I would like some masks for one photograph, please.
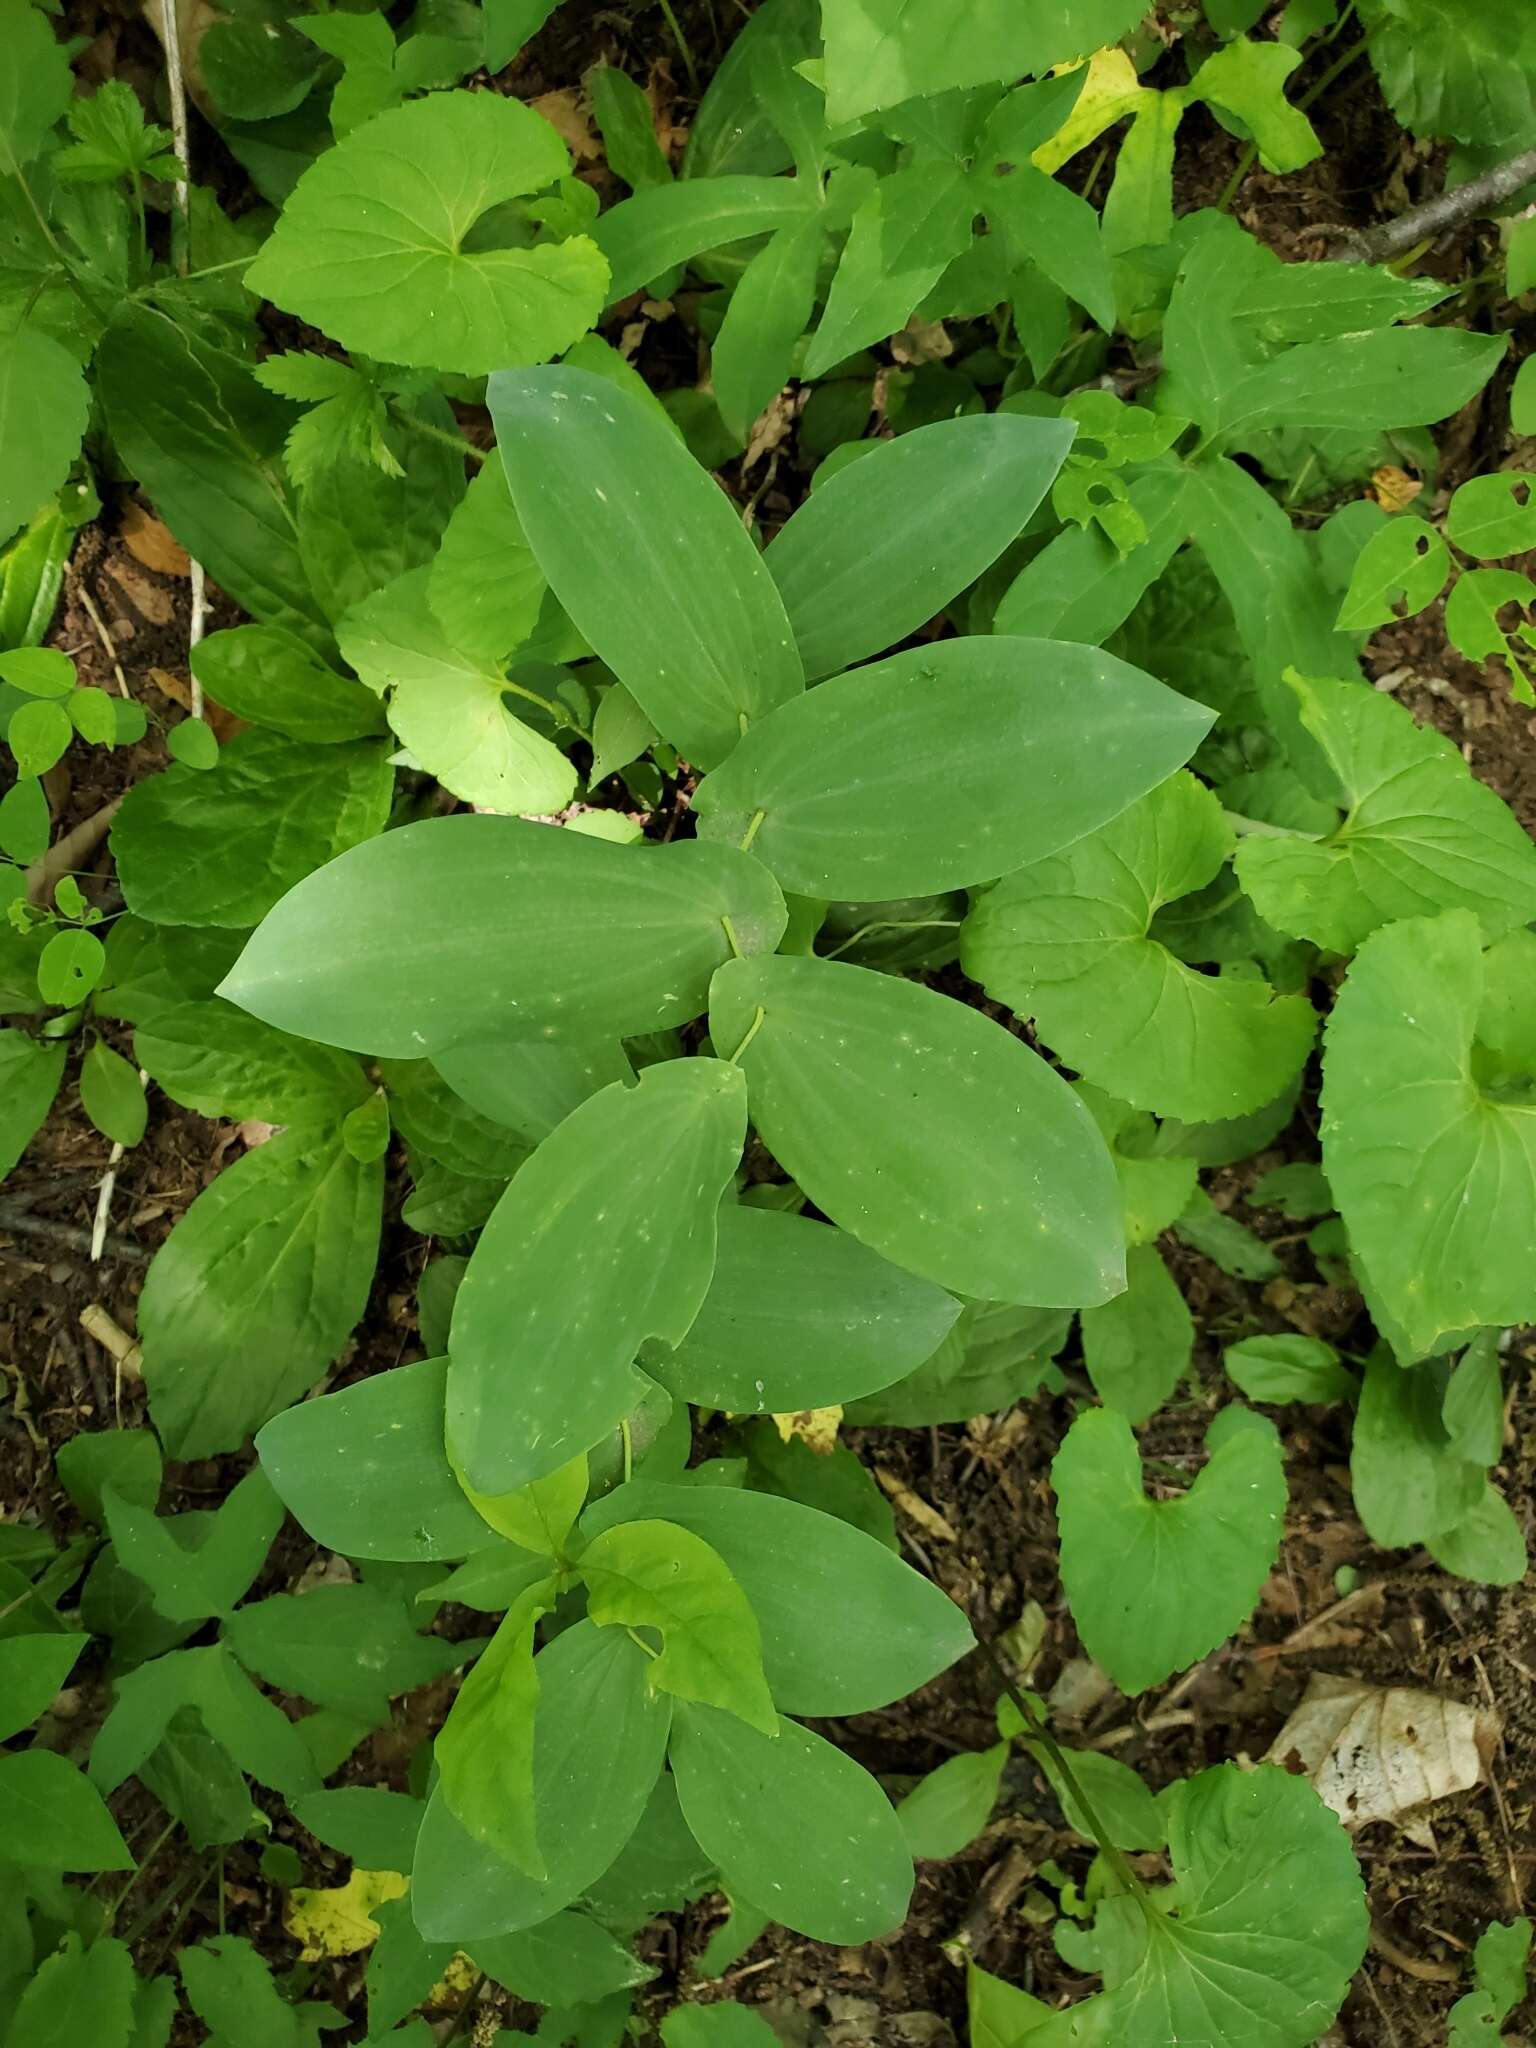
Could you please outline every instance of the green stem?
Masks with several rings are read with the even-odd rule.
[[[919,919],[915,920],[883,920],[871,923],[860,928],[838,946],[821,956],[826,959],[835,959],[872,934],[884,931],[921,929],[958,928],[964,920],[958,919]]]
[[[698,71],[689,45],[682,31],[669,0],[659,0],[659,5],[673,37],[677,44],[688,75],[690,90],[696,99],[700,91]]]
[[[106,316],[93,300],[75,269],[37,200],[18,163],[11,159],[9,168],[45,240],[62,267],[67,282],[93,319],[105,324]]]
[[[1224,810],[1223,815],[1227,823],[1238,837],[1259,837],[1302,840],[1315,843],[1321,841],[1325,835],[1277,825],[1254,819],[1230,810]]]
[[[1149,1918],[1154,1911],[1144,1885],[1122,1852],[1111,1840],[1109,1832],[1087,1795],[1047,1722],[1020,1688],[1013,1681],[991,1643],[977,1635],[978,1648],[1025,1724],[1029,1739],[1044,1749],[1088,1824],[1099,1849],[1129,1895],[1135,1898]]]
[[[116,1896],[104,1908],[104,1926],[108,1931],[112,1927],[117,1913],[145,1870],[150,1867],[161,1849],[179,1824],[173,1816],[158,1833],[146,1852],[140,1856],[136,1868]],[[99,1879],[94,1879],[86,1889],[90,1891]]]
[[[434,440],[452,448],[459,454],[480,465],[488,459],[485,452],[476,448],[462,436],[434,426],[390,401],[387,408],[392,419],[407,430]]]

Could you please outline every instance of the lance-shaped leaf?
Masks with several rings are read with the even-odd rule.
[[[960,1304],[942,1290],[880,1257],[847,1233],[807,1219],[751,1207],[727,1205],[720,1213],[716,1269],[698,1316],[677,1348],[647,1347],[642,1366],[679,1398],[740,1413],[783,1413],[838,1404],[891,1385],[929,1357],[960,1313]]]
[[[870,452],[822,482],[792,515],[765,553],[766,562],[787,610],[808,680],[830,675],[883,650],[918,629],[975,581],[1021,530],[1053,482],[1075,431],[1072,422],[993,413],[942,421],[872,445]]]
[[[776,1495],[700,1485],[673,1485],[641,1478],[627,1483],[586,1510],[582,1531],[592,1538],[629,1519],[659,1519],[693,1532],[721,1556],[747,1597],[761,1632],[764,1668],[775,1700],[787,1711],[815,1716],[846,1715],[870,1710],[910,1692],[964,1655],[975,1642],[964,1614],[949,1598],[877,1540],[841,1520]]]
[[[738,1069],[700,1058],[647,1068],[634,1088],[616,1082],[577,1109],[542,1143],[513,1181],[483,1231],[454,1301],[445,1429],[451,1458],[475,1490],[493,1496],[526,1486],[591,1448],[632,1410],[649,1384],[631,1362],[646,1337],[679,1342],[699,1310],[715,1266],[716,1210],[742,1152],[747,1095]]]
[[[630,294],[674,266],[702,252],[802,224],[812,215],[816,202],[816,187],[774,177],[729,174],[694,178],[656,186],[621,201],[603,214],[593,235],[610,266],[609,303]]]
[[[532,1641],[539,1617],[553,1608],[559,1587],[553,1574],[524,1589],[502,1620],[490,1644],[466,1676],[436,1742],[435,1755],[441,1770],[440,1795],[454,1817],[473,1837],[538,1881],[549,1875],[537,1834],[534,1772],[539,1674]]]
[[[37,1872],[133,1870],[134,1860],[99,1792],[71,1762],[50,1750],[34,1747],[20,1752],[0,1754],[0,1796],[8,1819],[0,1843],[0,1865],[21,1865]]]
[[[495,208],[556,181],[570,170],[568,152],[552,126],[520,102],[493,94],[443,93],[379,114],[323,153],[298,180],[272,235],[245,276],[249,288],[321,328],[346,347],[395,363],[474,374],[558,354],[590,328],[602,308],[607,282],[607,263],[588,237],[530,247],[477,246],[470,230]]]
[[[245,1436],[302,1393],[331,1364],[366,1305],[377,1258],[383,1188],[382,1160],[358,1161],[334,1135],[291,1129],[245,1155],[201,1193],[152,1261],[137,1312],[152,1416],[170,1455],[187,1458],[236,1449]]]
[[[814,215],[775,232],[747,266],[735,288],[711,352],[712,381],[722,417],[742,445],[749,440],[753,423],[789,380],[798,343],[812,316],[825,233]]]
[[[782,600],[729,500],[699,467],[661,416],[625,390],[592,373],[564,367],[499,373],[490,383],[489,400],[516,512],[544,574],[578,630],[630,692],[663,736],[698,766],[712,767],[730,751],[747,725],[803,689],[803,674]]]
[[[570,1029],[584,1037],[632,1035],[687,1021],[703,1009],[710,976],[731,954],[726,919],[745,953],[776,946],[787,921],[782,896],[762,865],[732,850],[690,843],[657,849],[628,848],[517,819],[461,816],[425,821],[386,834],[306,878],[265,919],[220,989],[230,1001],[298,1035],[377,1054],[409,1058],[500,1034],[536,1040]]]
[[[717,1709],[684,1705],[677,1714],[669,1751],[683,1813],[696,1840],[718,1865],[728,1888],[752,1899],[775,1920],[815,1940],[852,1945],[889,1935],[904,1921],[914,1877],[903,1830],[885,1794],[868,1772],[818,1734],[781,1718],[774,1738]]]
[[[535,1880],[471,1836],[452,1815],[439,1785],[423,1819],[412,1871],[411,1899],[417,1926],[427,1939],[464,1943],[536,1926],[567,1906],[608,1869],[634,1832],[661,1772],[672,1715],[672,1700],[647,1685],[649,1655],[624,1631],[581,1621],[558,1636],[536,1659],[539,1686],[534,1731],[533,1795],[535,1828],[547,1868],[543,1880]]]
[[[1273,1099],[1304,1062],[1315,1031],[1315,1014],[1305,995],[1278,996],[1265,982],[1239,973],[1201,974],[1150,934],[1157,910],[1213,881],[1231,849],[1232,837],[1216,798],[1190,775],[1180,774],[1063,853],[1009,875],[982,899],[963,927],[962,960],[968,973],[1023,1018],[1034,1018],[1044,1042],[1086,1078],[1139,1108],[1196,1122],[1241,1115]]]
[[[589,1591],[589,1614],[598,1624],[655,1629],[662,1635],[663,1649],[650,1665],[650,1684],[680,1699],[722,1709],[769,1736],[777,1735],[778,1721],[764,1674],[760,1629],[743,1590],[717,1551],[688,1529],[659,1519],[620,1522],[599,1535],[581,1555],[579,1569]]]
[[[1404,920],[1374,933],[1359,950],[1330,1018],[1325,1044],[1322,1128],[1325,1166],[1356,1255],[1412,1351],[1425,1356],[1443,1335],[1484,1324],[1515,1325],[1536,1316],[1536,1270],[1529,1252],[1536,1226],[1536,1110],[1523,1087],[1502,1097],[1484,1092],[1475,1043],[1485,973],[1477,921],[1468,910]],[[1526,1006],[1536,999],[1536,986],[1527,986]]]
[[[206,1116],[235,1119],[258,1118],[286,1125],[336,1124],[370,1097],[371,1089],[362,1066],[352,1057],[276,1030],[225,1002],[217,1000],[166,1004],[135,1030],[134,1047],[138,1062],[173,1100]]]
[[[508,681],[499,663],[504,652],[467,651],[452,629],[446,630],[429,600],[431,570],[420,568],[406,572],[350,609],[337,630],[342,651],[365,684],[386,698],[390,726],[415,760],[453,794],[485,810],[509,813],[558,811],[577,786],[575,770],[557,746],[514,714],[528,703]]]
[[[261,1430],[255,1443],[263,1467],[282,1502],[316,1541],[349,1557],[409,1561],[463,1557],[487,1544],[490,1532],[454,1477],[443,1440],[447,1358],[438,1358],[377,1374],[345,1389],[285,1410]]]
[[[748,732],[726,762],[702,782],[693,801],[706,838],[749,845],[785,888],[802,895],[866,903],[982,882],[1048,856],[1112,819],[1186,762],[1215,719],[1212,712],[1095,647],[993,636],[955,639],[911,650],[833,680],[781,708]],[[928,801],[936,784],[947,792],[941,808]]]
[[[1322,838],[1255,835],[1245,838],[1235,857],[1238,878],[1262,915],[1274,926],[1335,952],[1352,952],[1381,924],[1438,910],[1466,909],[1475,913],[1488,940],[1536,917],[1536,848],[1504,803],[1473,775],[1456,747],[1388,697],[1360,683],[1290,677],[1305,722],[1339,777],[1347,805],[1336,830]]]
[[[1058,1497],[1062,1579],[1083,1645],[1123,1691],[1134,1696],[1200,1659],[1248,1619],[1278,1551],[1286,1502],[1283,1456],[1273,1428],[1242,1429],[1227,1436],[1183,1497],[1154,1502],[1145,1493],[1136,1441],[1124,1417],[1107,1409],[1091,1409],[1077,1417],[1052,1465],[1052,1482]]]
[[[438,553],[429,566],[428,594],[432,610],[457,647],[494,662],[507,656],[533,633],[547,585],[518,522],[502,467],[493,461],[483,464],[447,523]]]
[[[874,184],[856,210],[819,325],[805,352],[804,374],[819,378],[840,361],[904,328],[909,317],[952,261],[969,247],[976,202],[962,166],[931,157],[900,167]]]
[[[193,671],[211,698],[237,716],[296,740],[325,745],[381,734],[386,729],[382,708],[354,678],[344,676],[322,661],[304,641],[278,627],[249,624],[214,633],[199,643],[190,656]]]
[[[779,1161],[832,1221],[896,1263],[961,1294],[1047,1306],[1075,1306],[1107,1299],[1124,1285],[1122,1212],[1113,1163],[1087,1109],[1060,1076],[1018,1039],[984,1015],[930,990],[869,970],[807,957],[733,961],[714,978],[710,1010],[712,1038],[723,1053],[735,1051],[748,1080],[753,1121]]]
[[[1368,1924],[1363,1881],[1347,1836],[1309,1783],[1271,1766],[1249,1771],[1222,1764],[1174,1786],[1166,1796],[1174,1887],[1149,1901],[1118,1896],[1102,1903],[1095,1926],[1106,1960],[1106,1990],[1026,2036],[1032,2048],[1125,2048],[1156,2042],[1244,2043],[1244,2048],[1309,2048],[1332,2019],[1365,1952]]]

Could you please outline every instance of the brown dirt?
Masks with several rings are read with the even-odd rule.
[[[1284,1423],[1291,1505],[1282,1557],[1250,1626],[1191,1673],[1132,1703],[1111,1690],[1062,1732],[1136,1766],[1155,1787],[1220,1760],[1262,1754],[1314,1669],[1424,1686],[1498,1711],[1505,1730],[1491,1785],[1435,1808],[1433,1853],[1378,1825],[1358,1837],[1379,1940],[1329,2041],[1350,2048],[1432,2048],[1455,1990],[1445,1980],[1490,1917],[1524,1909],[1533,1883],[1530,1821],[1536,1801],[1536,1614],[1529,1589],[1481,1590],[1372,1549],[1351,1510],[1346,1419],[1336,1411],[1288,1411]],[[143,1421],[142,1390],[78,1324],[93,1303],[130,1332],[145,1259],[241,1140],[155,1097],[147,1139],[121,1162],[108,1258],[92,1268],[81,1249],[107,1153],[67,1082],[55,1112],[0,1195],[18,1220],[0,1231],[0,1430],[6,1445],[5,1513],[70,1533],[72,1512],[53,1475],[52,1453],[80,1429]],[[653,2016],[683,1996],[732,1996],[771,2011],[786,2039],[813,2048],[940,2048],[965,2038],[962,1974],[943,1946],[962,1929],[977,1961],[1048,1998],[1091,1990],[1056,1955],[1036,1873],[1050,1858],[1080,1880],[1090,1860],[1032,1771],[1012,1769],[1003,1809],[978,1842],[948,1864],[922,1866],[908,1926],[890,1941],[840,1951],[771,1928],[717,1984],[702,1985],[690,1969],[723,1910],[709,1897],[646,1937],[659,1976],[641,2002]],[[930,1431],[851,1431],[854,1449],[890,1468],[956,1532],[948,1544],[900,1520],[906,1551],[994,1635],[1039,1601],[1048,1630],[1031,1682],[1046,1691],[1079,1650],[1058,1582],[1049,1464],[1086,1382],[1067,1353],[1068,1392],[998,1418]],[[160,734],[185,701],[186,581],[143,566],[122,538],[133,495],[119,489],[81,541],[54,637],[91,681],[115,689],[113,655],[151,718],[151,735],[127,754],[75,748],[49,787],[61,833],[164,763]],[[1307,1103],[1288,1132],[1261,1160],[1207,1177],[1214,1199],[1274,1243],[1287,1277],[1262,1289],[1235,1280],[1170,1236],[1162,1246],[1198,1321],[1195,1376],[1145,1432],[1148,1452],[1176,1464],[1192,1455],[1218,1396],[1220,1348],[1243,1330],[1302,1328],[1348,1347],[1363,1334],[1359,1299],[1319,1273],[1292,1226],[1244,1201],[1258,1169],[1317,1152]],[[1318,253],[1319,228],[1399,210],[1437,173],[1404,143],[1363,70],[1347,75],[1312,111],[1329,153],[1292,179],[1250,171],[1235,200],[1239,217],[1289,257]],[[1536,831],[1535,714],[1511,702],[1503,676],[1475,669],[1446,646],[1439,607],[1378,635],[1366,654],[1370,674],[1464,749],[1473,769]],[[599,57],[621,63],[687,120],[686,70],[658,7],[624,11],[568,0],[504,84],[526,97],[570,89]],[[898,1784],[992,1738],[992,1692],[974,1659],[898,1705],[830,1728],[856,1756]],[[419,1354],[413,1295],[427,1246],[398,1223],[396,1186],[370,1311],[334,1378],[348,1380]],[[297,1950],[281,1926],[281,1895],[242,1846],[225,1863],[226,1922],[287,1969]],[[445,1706],[441,1687],[399,1702],[391,1726],[362,1745],[347,1776],[397,1786]],[[1536,1492],[1536,1407],[1528,1336],[1511,1357],[1512,1400],[1500,1483],[1527,1521]],[[1179,157],[1181,206],[1216,203],[1238,159],[1238,147],[1201,108],[1187,115]],[[1446,479],[1504,460],[1503,380],[1447,432]],[[78,9],[96,75],[152,69],[140,23]],[[686,299],[643,342],[646,372],[690,382],[695,347]],[[731,481],[769,524],[783,518],[804,489],[791,440],[779,465]],[[170,1468],[173,1504],[211,1505],[249,1460],[235,1457]],[[207,1881],[182,1919],[146,1931],[140,1964],[216,1929],[218,1908]],[[339,1883],[347,1868],[271,1803],[276,1839],[298,1850],[307,1883]],[[360,2015],[362,1958],[300,1972],[296,1982]],[[314,1547],[290,1524],[268,1564],[263,1591],[290,1586],[317,1561]],[[720,48],[711,8],[678,9],[705,76]],[[1487,262],[1486,238],[1468,231],[1432,260],[1462,277]],[[130,1783],[119,1800],[124,1828],[153,1830],[154,1805]],[[1334,1621],[1335,1575],[1346,1566],[1373,1590]],[[173,1842],[144,1874],[146,1898],[185,1866]],[[105,852],[89,888],[105,910],[119,907]],[[86,1665],[84,1730],[103,1704]],[[81,598],[89,592],[113,645],[110,656]]]

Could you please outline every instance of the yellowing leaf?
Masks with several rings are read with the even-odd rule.
[[[820,1455],[829,1455],[835,1448],[844,1411],[841,1404],[774,1414],[773,1420],[782,1439],[787,1443],[798,1437],[803,1439],[812,1451]]]
[[[284,1914],[284,1927],[302,1944],[301,1961],[312,1962],[357,1953],[374,1945],[381,1931],[371,1915],[374,1907],[404,1896],[409,1880],[398,1872],[354,1870],[344,1885],[327,1888],[295,1888],[289,1895]]]
[[[1157,94],[1139,83],[1133,62],[1123,49],[1112,47],[1097,51],[1088,61],[1088,77],[1071,112],[1057,133],[1033,152],[1031,160],[1041,171],[1054,172],[1126,114],[1136,112],[1147,102],[1156,100]]]

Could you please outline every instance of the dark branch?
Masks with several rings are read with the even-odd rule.
[[[1341,235],[1332,255],[1333,260],[1388,262],[1418,244],[1483,213],[1492,211],[1536,178],[1536,149],[1529,150],[1499,165],[1373,229]]]

